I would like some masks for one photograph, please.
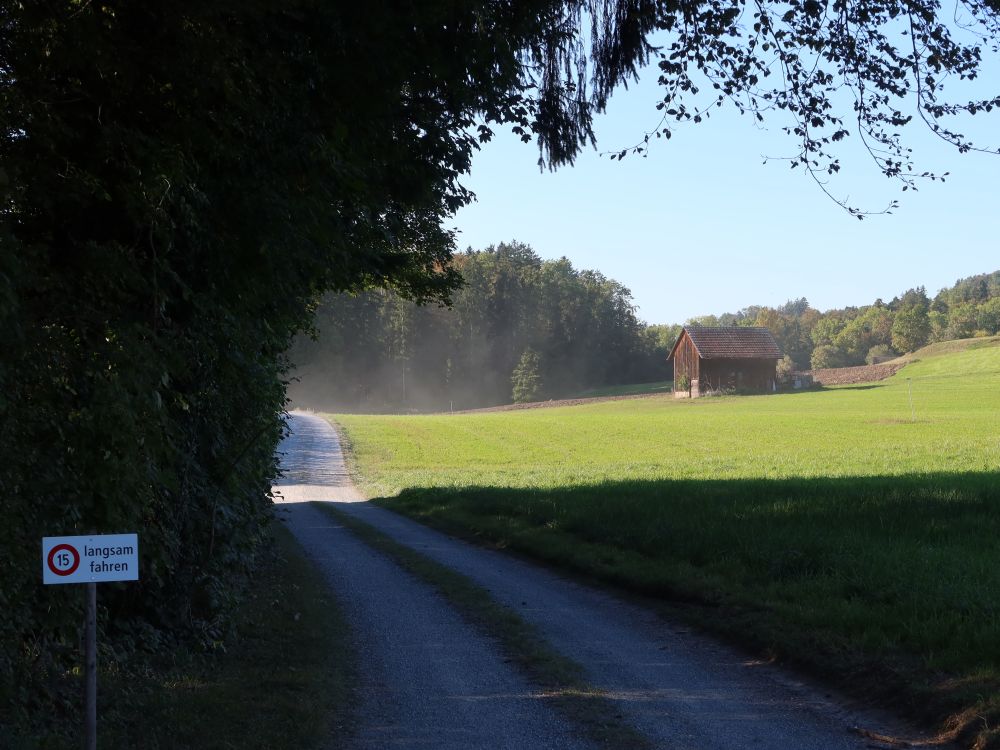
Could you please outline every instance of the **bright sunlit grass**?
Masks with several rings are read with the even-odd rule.
[[[622,480],[831,477],[996,471],[1000,466],[1000,348],[992,347],[916,362],[885,382],[801,393],[675,401],[668,397],[559,408],[460,415],[402,416],[338,415],[335,420],[346,429],[363,483],[375,494],[393,494],[403,488],[457,486],[556,487]]]
[[[1000,346],[985,340],[960,350],[930,351],[885,382],[802,393],[676,401],[668,397],[546,409],[447,416],[340,416],[364,489],[396,510],[637,590],[670,599],[722,605],[722,612],[739,612],[743,637],[826,669],[851,664],[888,664],[939,710],[995,712],[1000,704],[1000,423]],[[940,674],[961,678],[947,683],[934,680]]]

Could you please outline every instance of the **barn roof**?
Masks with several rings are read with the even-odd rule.
[[[689,325],[684,327],[668,358],[672,358],[677,347],[686,332],[702,359],[781,359],[782,353],[768,328],[735,326],[715,327]]]

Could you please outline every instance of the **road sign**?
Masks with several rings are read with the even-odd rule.
[[[85,685],[84,716],[84,750],[96,750],[97,732],[97,620],[96,583],[101,582],[138,580],[138,549],[137,534],[131,534],[49,537],[42,538],[42,568],[44,584],[61,584],[80,583],[87,584],[85,589],[84,666]]]
[[[93,583],[102,582],[138,580],[138,551],[137,534],[119,534],[113,535],[46,537],[42,539],[42,567],[44,584]]]

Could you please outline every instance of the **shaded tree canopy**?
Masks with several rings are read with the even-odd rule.
[[[562,38],[563,5],[551,2],[459,3],[190,2],[0,2],[0,328],[3,338],[0,378],[0,480],[5,496],[4,549],[11,551],[0,577],[0,707],[0,725],[30,724],[24,732],[58,733],[66,727],[43,720],[78,693],[67,667],[74,662],[80,598],[37,585],[37,542],[43,535],[139,530],[143,580],[104,593],[110,652],[170,647],[170,636],[187,633],[210,645],[223,639],[226,610],[238,601],[240,577],[251,569],[271,510],[268,496],[284,404],[285,352],[322,291],[387,287],[416,300],[446,300],[459,279],[449,263],[454,241],[441,222],[471,197],[458,182],[480,137],[478,119],[525,125],[545,117],[551,144],[577,144],[587,116],[568,100],[545,107],[547,88],[530,88],[532,71]]]
[[[465,280],[449,308],[427,305],[419,306],[392,293],[374,291],[357,295],[329,294],[320,303],[315,314],[316,337],[298,336],[289,354],[297,369],[288,391],[297,406],[327,411],[391,411],[464,409],[520,401],[571,396],[596,387],[669,379],[670,369],[666,359],[675,332],[661,328],[650,332],[637,318],[629,290],[596,271],[575,269],[567,259],[543,260],[525,243],[511,242],[456,254],[453,265]]]

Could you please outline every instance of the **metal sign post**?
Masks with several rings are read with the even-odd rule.
[[[96,583],[101,582],[138,580],[138,543],[136,534],[46,537],[42,541],[43,584],[85,583],[84,662],[84,750],[97,750],[97,624]]]
[[[96,599],[96,583],[86,583],[85,645],[85,712],[84,716],[85,734],[84,750],[97,750],[97,645],[96,640],[97,622]]]

